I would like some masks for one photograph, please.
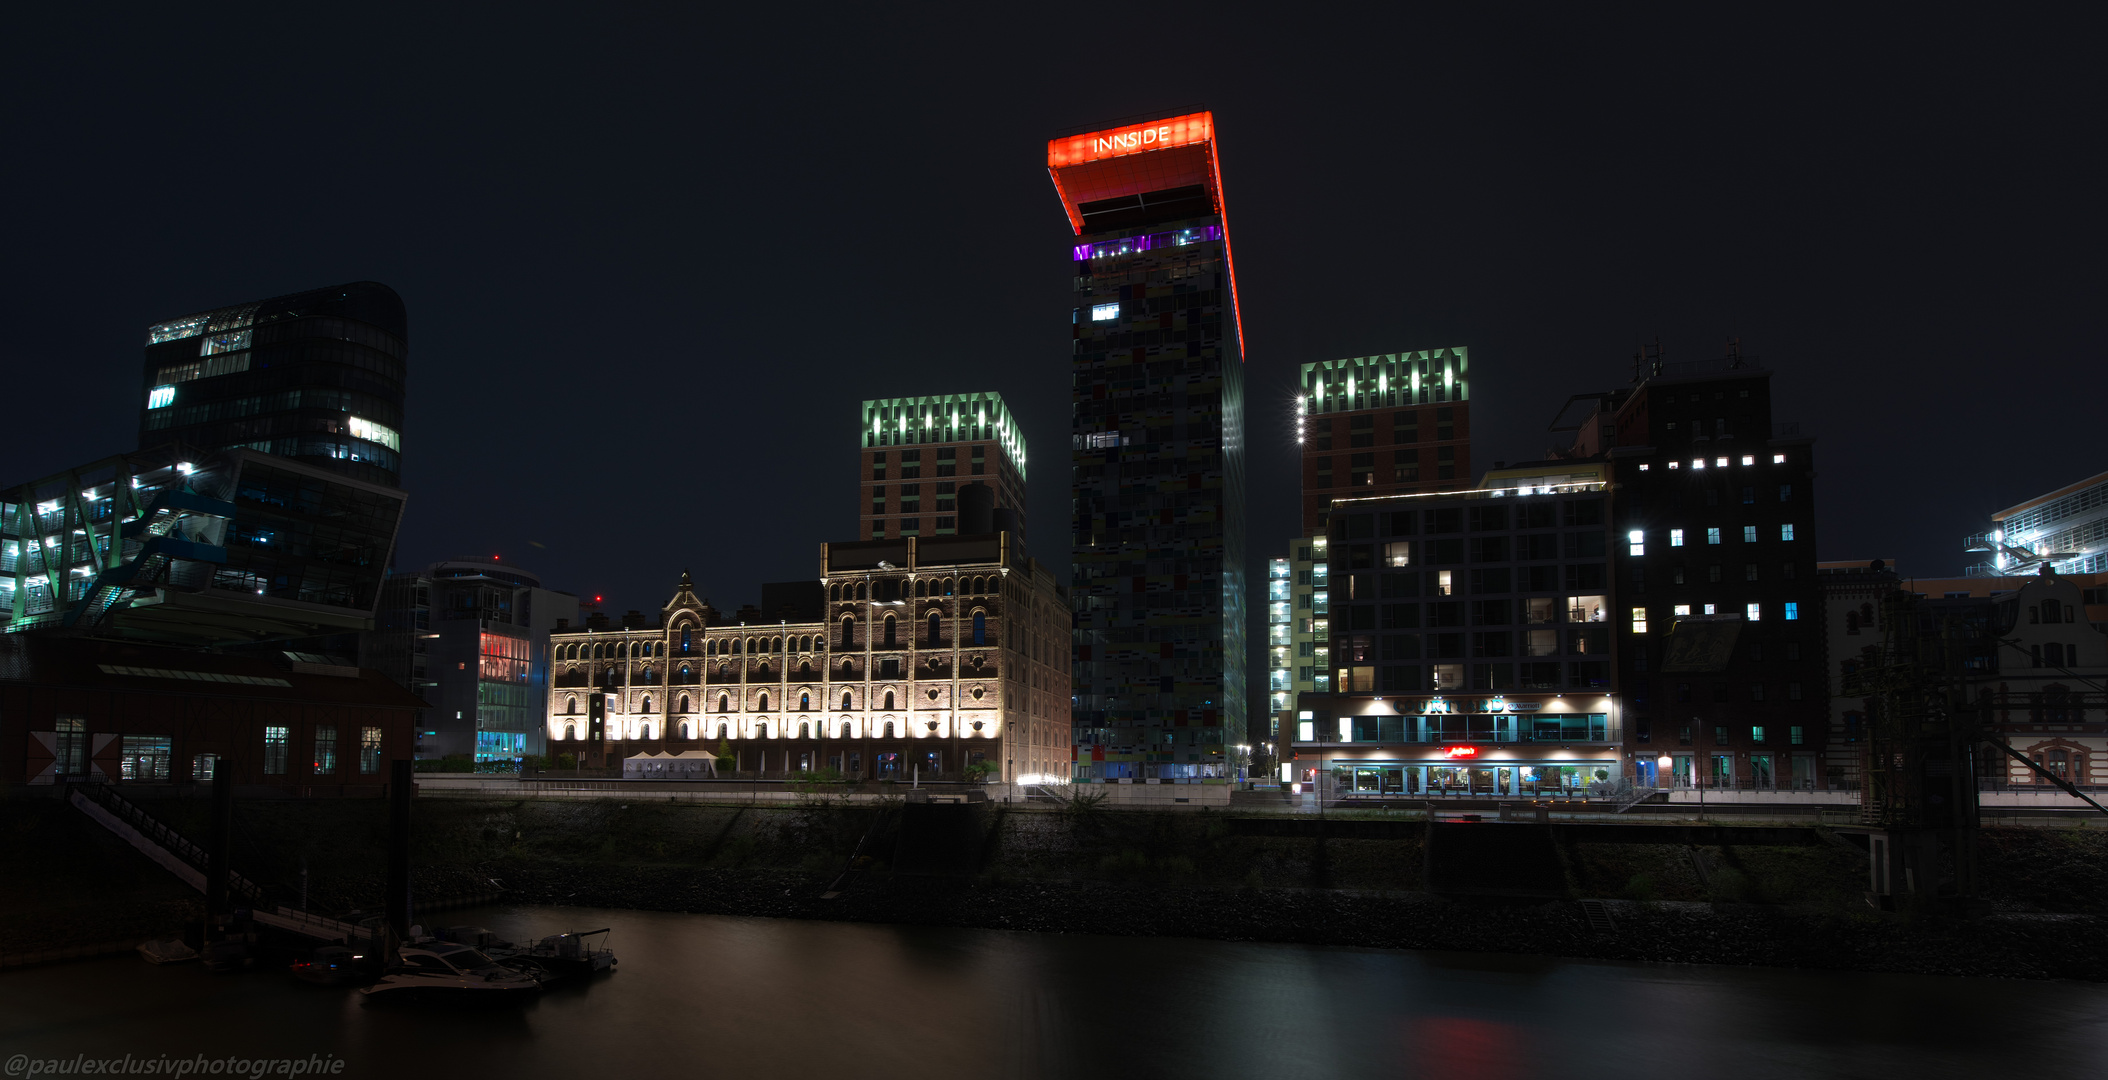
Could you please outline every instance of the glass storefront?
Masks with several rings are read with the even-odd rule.
[[[1426,795],[1489,795],[1524,797],[1536,795],[1578,795],[1588,793],[1591,784],[1615,783],[1620,771],[1617,762],[1605,761],[1573,763],[1477,763],[1467,766],[1434,766],[1396,762],[1355,762],[1330,767],[1341,794],[1351,796]]]

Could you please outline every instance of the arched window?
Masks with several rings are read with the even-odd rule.
[[[848,658],[844,658],[841,665],[842,678],[846,679],[853,678],[854,674],[854,665],[852,660]]]
[[[769,707],[769,697],[766,692],[762,692],[758,698],[757,711],[767,711]]]
[[[854,592],[856,600],[861,601],[867,599],[867,585],[863,583],[858,583]]]
[[[854,617],[845,615],[841,620],[840,629],[840,645],[846,648],[854,645]]]
[[[566,724],[563,737],[564,741],[576,741],[576,728],[574,724]]]
[[[777,653],[783,652],[784,648],[784,640],[781,636],[773,639],[772,644],[772,652]]]
[[[894,725],[891,721],[887,721],[884,726],[884,737],[891,738],[895,736]]]
[[[692,627],[683,624],[680,631],[680,649],[683,654],[692,652]]]
[[[1861,626],[1871,631],[1877,626],[1874,607],[1870,602],[1861,604],[1860,613]]]
[[[972,623],[972,640],[974,645],[981,646],[986,645],[986,612],[977,611],[973,614]]]
[[[890,710],[895,707],[894,691],[889,690],[885,692],[883,702],[883,709]]]
[[[692,738],[690,724],[685,720],[681,722],[679,730],[679,738],[684,741]]]
[[[717,711],[721,713],[729,712],[729,696],[726,694],[721,694],[719,700]]]
[[[845,739],[853,738],[853,724],[845,719],[842,725],[842,732],[841,737]]]
[[[810,693],[801,693],[799,709],[802,711],[806,711],[810,709]]]
[[[844,710],[849,710],[853,708],[852,702],[853,700],[852,692],[844,690],[842,697],[842,703],[841,708]]]
[[[576,715],[578,702],[575,695],[571,695],[567,697],[566,710],[566,715]]]
[[[928,632],[928,644],[933,646],[941,643],[941,620],[938,613],[932,611],[927,618]]]
[[[919,579],[915,583],[915,596],[919,598],[928,596],[928,586],[926,581]]]
[[[890,613],[885,616],[883,627],[883,646],[889,648],[894,647],[896,643],[895,628],[895,617]]]
[[[724,723],[720,723],[718,734],[720,739],[726,739],[729,734],[729,725]]]
[[[812,668],[809,660],[805,660],[800,662],[799,674],[802,679],[810,679],[812,672]]]
[[[1846,611],[1846,635],[1858,635],[1860,631],[1860,624],[1858,612],[1852,611]]]
[[[652,700],[649,695],[643,696],[640,712],[648,714],[652,712]]]
[[[684,663],[681,667],[679,672],[680,678],[684,681],[689,680],[692,676],[692,671],[688,664]]]
[[[742,648],[742,639],[734,638],[732,641],[732,650],[733,654],[737,655],[741,654]]]
[[[678,700],[678,712],[682,713],[686,713],[690,711],[690,699],[688,695],[682,694]]]
[[[652,726],[649,722],[645,722],[640,725],[640,738],[648,740],[653,738],[653,730]]]
[[[806,722],[801,722],[799,729],[799,739],[811,738],[810,729],[810,724]]]

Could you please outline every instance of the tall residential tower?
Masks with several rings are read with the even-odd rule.
[[[1297,417],[1302,464],[1302,529],[1306,535],[1323,535],[1332,499],[1461,490],[1471,488],[1468,352],[1456,346],[1302,364]]]
[[[1073,684],[1079,779],[1197,779],[1234,774],[1234,749],[1246,736],[1242,342],[1231,253],[1211,113],[1197,112],[1056,138],[1048,143],[1048,168],[1075,234],[1072,372]]]
[[[999,393],[985,393],[868,400],[862,403],[858,539],[876,539],[957,534],[958,526],[957,496],[960,485],[983,483],[992,490],[995,507],[1015,513],[1015,533],[1025,534],[1026,446]]]

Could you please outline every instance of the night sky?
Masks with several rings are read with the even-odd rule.
[[[1551,418],[1569,394],[1624,385],[1639,343],[1661,337],[1671,361],[1718,357],[1730,335],[1775,371],[1776,416],[1817,437],[1820,557],[1898,559],[1907,574],[1958,574],[1987,513],[2103,470],[2103,138],[2099,8],[1885,7],[1881,16],[1755,6],[1732,18],[1679,8],[1614,18],[1573,10],[1431,15],[1189,5],[1036,6],[933,13],[804,5],[433,9],[47,6],[13,13],[7,43],[5,365],[13,392],[0,443],[0,480],[16,482],[133,447],[146,326],[195,310],[362,278],[389,283],[406,299],[412,335],[400,568],[450,556],[499,554],[613,610],[660,608],[683,567],[722,609],[758,599],[758,582],[816,576],[819,541],[854,535],[857,404],[868,397],[999,390],[1026,426],[1033,553],[1066,566],[1069,231],[1044,167],[1044,141],[1058,129],[1203,103],[1215,112],[1246,322],[1252,572],[1296,530],[1292,387],[1301,362],[1442,345],[1472,350],[1476,466],[1540,457]]]

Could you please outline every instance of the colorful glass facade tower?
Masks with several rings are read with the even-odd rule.
[[[1048,145],[1048,168],[1075,234],[1072,376],[1073,684],[1077,779],[1197,780],[1235,775],[1235,746],[1249,741],[1246,722],[1242,335],[1212,114],[1198,112],[1055,138]]]
[[[984,393],[867,400],[862,403],[858,539],[878,539],[955,534],[959,531],[957,497],[960,486],[981,483],[991,488],[996,508],[1014,512],[1014,532],[1025,532],[1026,447],[1022,434],[998,393]]]

